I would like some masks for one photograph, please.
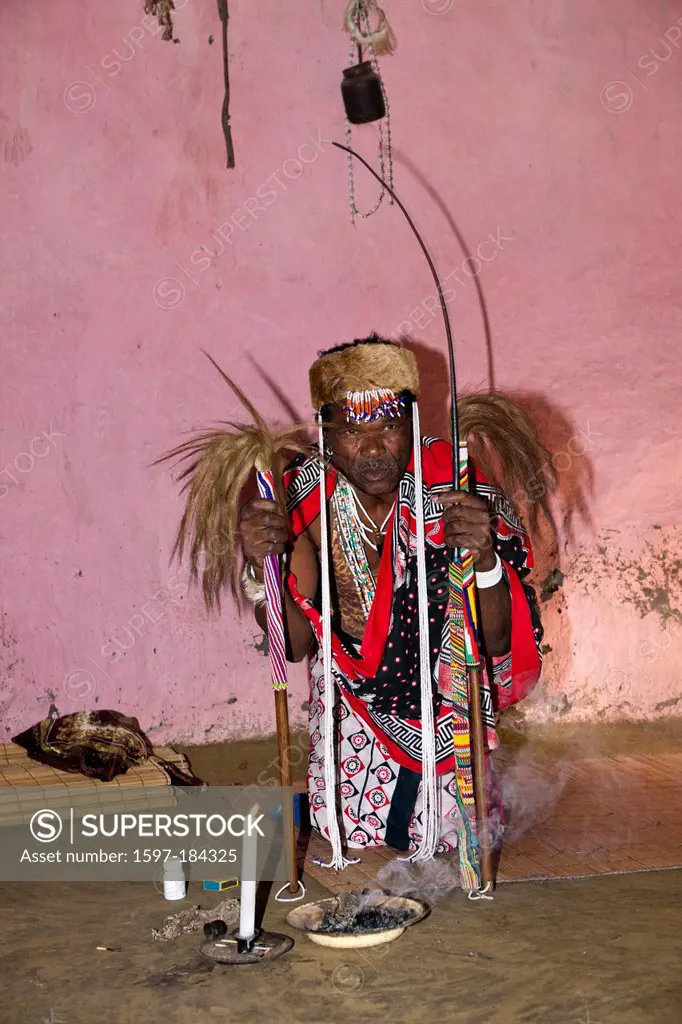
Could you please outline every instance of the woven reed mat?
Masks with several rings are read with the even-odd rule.
[[[542,879],[564,879],[682,867],[682,754],[664,754],[656,756],[619,756],[529,763],[511,768],[509,777],[523,799],[508,809],[509,823],[497,873],[498,883]],[[349,851],[350,856],[361,856],[361,863],[339,872],[317,866],[312,857],[328,861],[330,846],[315,832],[311,836],[303,869],[333,893],[375,886],[379,869],[399,855],[384,847],[366,851]],[[448,855],[454,873],[457,869],[456,855]]]
[[[130,767],[126,773],[106,782],[54,768],[31,759],[23,748],[11,743],[0,746],[0,824],[22,824],[34,811],[43,808],[47,799],[51,808],[58,810],[72,807],[79,813],[93,811],[110,812],[172,806],[176,803],[168,773],[157,763],[149,761]],[[189,765],[187,758],[168,747],[160,747],[153,751],[157,756],[188,771]],[[156,792],[149,794],[149,787],[154,787]]]

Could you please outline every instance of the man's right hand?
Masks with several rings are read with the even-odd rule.
[[[278,555],[284,553],[289,540],[289,532],[286,518],[277,504],[265,498],[258,497],[250,500],[242,508],[240,513],[239,530],[241,535],[244,557],[258,569],[262,569],[264,558],[268,555],[274,554]]]

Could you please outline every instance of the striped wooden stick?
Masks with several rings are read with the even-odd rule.
[[[488,818],[486,765],[480,682],[480,653],[478,647],[478,616],[474,564],[471,552],[465,549],[459,549],[453,552],[449,576],[451,664],[453,699],[460,707],[469,709],[469,729],[467,735],[455,729],[455,759],[460,800],[469,817],[469,823],[465,822],[460,847],[460,864],[464,875],[477,878],[478,885],[486,891],[493,881],[492,864]],[[466,445],[460,444],[456,479],[457,489],[469,491],[468,454]],[[469,827],[475,806],[475,831]]]
[[[272,684],[274,691],[287,689],[288,681],[283,613],[281,576],[279,561],[277,555],[267,555],[264,561],[264,578],[266,598],[267,631]],[[258,470],[257,475],[258,487],[261,497],[276,501],[273,477],[269,470]]]

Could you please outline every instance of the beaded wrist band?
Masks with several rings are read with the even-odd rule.
[[[480,572],[475,570],[476,586],[480,589],[485,589],[490,588],[498,584],[503,579],[503,570],[502,563],[497,552],[495,555],[496,563],[492,570]]]

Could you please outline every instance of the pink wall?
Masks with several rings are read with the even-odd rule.
[[[343,3],[231,2],[231,60],[236,171],[226,171],[220,126],[221,74],[215,1],[178,0],[177,45],[162,42],[137,0],[75,7],[63,0],[39,6],[6,0],[0,7],[4,51],[0,151],[2,186],[2,433],[1,438],[3,739],[56,708],[114,707],[136,715],[156,740],[208,740],[269,732],[274,724],[267,669],[254,627],[228,610],[212,622],[168,556],[180,506],[168,473],[148,466],[185,431],[234,414],[234,403],[198,350],[207,347],[271,416],[284,415],[257,367],[274,375],[301,415],[307,415],[306,369],[318,349],[371,330],[391,333],[413,315],[413,334],[432,350],[444,350],[442,323],[419,306],[433,291],[426,266],[398,212],[389,208],[354,229],[349,225],[345,161],[319,138],[344,138],[339,82],[349,48],[340,28]],[[549,652],[537,715],[648,717],[681,709],[679,510],[680,496],[679,334],[682,219],[679,200],[682,99],[682,17],[629,0],[601,3],[386,2],[400,48],[382,64],[392,107],[396,185],[428,240],[442,275],[450,277],[463,383],[479,386],[486,382],[485,334],[477,292],[443,205],[473,253],[484,254],[480,280],[488,306],[498,385],[542,398],[566,500],[575,506],[594,472],[588,513],[560,547],[564,589],[546,605]],[[306,688],[299,672],[293,690],[294,717],[301,721]],[[353,134],[368,153],[372,128]],[[363,180],[360,197],[373,198],[373,187]],[[437,366],[429,378],[440,397]]]

